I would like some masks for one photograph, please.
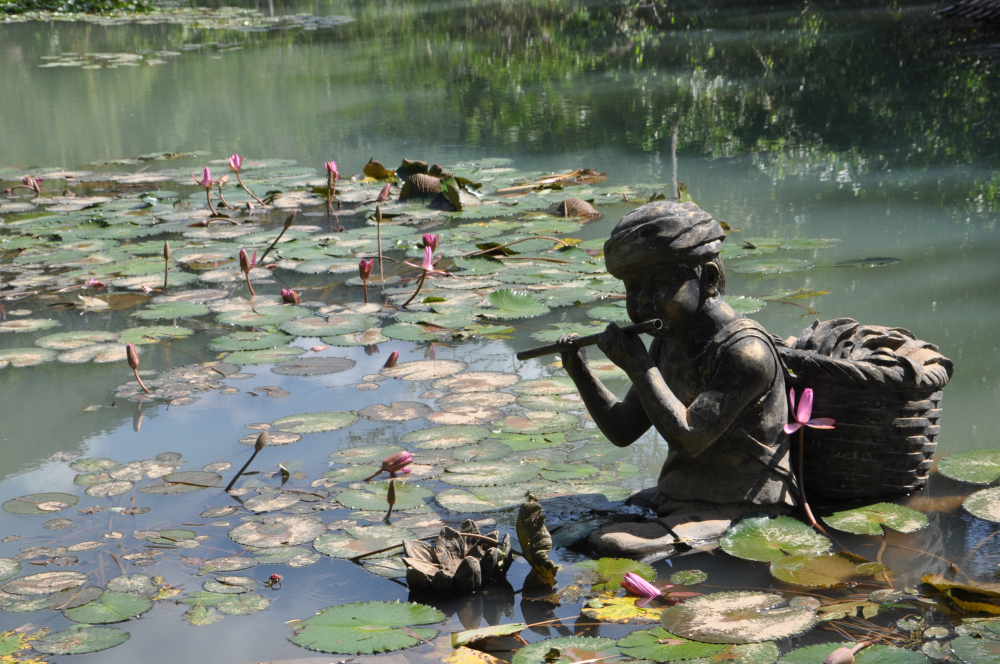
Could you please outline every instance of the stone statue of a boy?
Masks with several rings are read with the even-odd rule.
[[[781,431],[788,418],[783,373],[777,352],[768,334],[759,324],[736,313],[724,300],[725,274],[719,254],[725,234],[719,224],[694,204],[662,201],[648,204],[628,213],[615,227],[604,249],[608,272],[624,281],[628,316],[636,323],[658,318],[664,323],[647,350],[640,336],[624,333],[612,322],[596,343],[606,356],[627,373],[633,385],[623,400],[617,399],[588,368],[586,349],[562,351],[562,362],[598,427],[615,446],[629,446],[653,425],[670,448],[656,487],[637,494],[632,501],[655,509],[662,518],[675,513],[681,522],[734,516],[752,510],[786,511],[796,504],[794,478],[790,470],[788,438]],[[671,527],[679,522],[668,518],[662,521]]]

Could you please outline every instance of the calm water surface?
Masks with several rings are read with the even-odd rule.
[[[406,156],[446,164],[474,158],[507,157],[523,171],[601,170],[613,184],[686,182],[699,205],[748,237],[838,238],[834,248],[788,254],[817,264],[812,270],[774,276],[728,275],[728,293],[760,296],[801,286],[830,293],[802,302],[824,319],[840,317],[910,329],[955,361],[956,373],[946,392],[939,455],[996,446],[993,418],[1000,404],[998,221],[1000,214],[1000,87],[996,63],[960,51],[958,36],[932,19],[936,5],[857,3],[811,5],[717,2],[660,6],[662,29],[643,23],[651,18],[627,7],[554,1],[437,1],[277,3],[273,11],[344,15],[355,21],[332,30],[242,34],[177,27],[26,23],[0,26],[0,166],[74,167],[147,153],[201,151],[213,160],[238,152],[248,157],[292,159],[311,167],[336,159],[342,174],[358,173],[371,156],[391,166]],[[241,465],[248,449],[236,442],[247,425],[297,413],[347,409],[419,398],[427,385],[390,381],[372,393],[352,387],[396,349],[404,359],[422,359],[426,347],[394,340],[373,357],[356,348],[327,351],[358,361],[350,372],[308,378],[280,376],[259,365],[231,397],[210,392],[188,407],[149,407],[137,432],[135,404],[118,400],[117,408],[81,413],[90,404],[111,404],[109,390],[129,379],[126,366],[52,364],[0,372],[0,501],[38,491],[80,491],[67,464],[48,462],[49,454],[66,448],[123,462],[167,451],[182,452],[190,470],[221,459]],[[163,601],[141,619],[126,624],[132,640],[108,653],[75,657],[74,661],[268,661],[310,656],[287,642],[287,622],[333,604],[373,599],[407,599],[406,587],[326,557],[310,568],[258,567],[251,576],[280,571],[287,578],[267,611],[198,628],[179,620],[186,607]],[[103,551],[138,551],[131,531],[196,523],[203,508],[224,504],[224,497],[197,492],[182,496],[136,496],[154,512],[141,517],[68,514],[77,527],[53,533],[40,527],[44,519],[0,514],[0,536],[23,536],[0,546],[0,556],[14,556],[22,545],[73,543],[115,529],[126,534]],[[957,561],[994,528],[957,510],[955,499],[970,489],[937,476],[913,506],[948,508],[922,533],[888,540]],[[501,593],[440,605],[450,616],[442,634],[496,622],[503,613],[529,622],[562,616],[565,626],[525,633],[529,640],[572,632],[579,605],[550,607]],[[298,462],[311,480],[324,471],[329,451],[358,444],[391,443],[422,420],[393,424],[363,421],[346,432],[312,435],[288,448],[266,448],[256,467]],[[472,370],[516,371],[525,379],[545,373],[540,361],[519,365],[512,354],[535,343],[522,330],[511,340],[470,340],[437,347],[438,358],[466,360]],[[703,568],[715,586],[769,587],[766,568],[719,555],[679,558],[673,568]],[[160,65],[115,68],[39,67],[66,53],[133,53],[156,50],[179,52]],[[204,334],[163,347],[147,346],[142,367],[159,369],[213,357]],[[796,306],[772,303],[753,316],[781,337],[796,334],[815,319]],[[130,325],[127,314],[49,313],[43,300],[22,306],[60,319],[66,329],[118,329]],[[641,468],[629,486],[640,489],[654,478],[667,451],[664,441],[647,435],[627,460]],[[910,585],[922,573],[946,568],[942,561],[891,547],[884,560]],[[128,570],[161,575],[191,591],[200,583],[173,552],[154,567]],[[981,548],[961,564],[979,580],[998,581],[996,546]],[[0,615],[0,630],[31,622],[57,631],[70,624],[57,612]],[[208,558],[234,550],[223,528],[197,528],[215,539],[182,554]],[[623,202],[583,229],[583,239],[602,238],[631,206]],[[100,582],[120,573],[108,555],[83,554],[81,567]],[[902,262],[871,269],[832,267],[838,261],[872,256],[899,258]],[[422,646],[382,661],[437,661],[435,646]],[[583,312],[562,308],[527,325],[588,320]],[[249,396],[246,389],[279,384],[292,392],[284,399]],[[847,537],[841,543],[873,559],[878,542]],[[325,291],[329,302],[361,299],[357,288]],[[0,337],[0,348],[30,345],[31,335]],[[529,567],[520,561],[509,576],[516,590]],[[604,626],[601,635],[621,636],[626,628]],[[205,159],[180,162],[198,171]],[[509,526],[510,514],[492,515]]]

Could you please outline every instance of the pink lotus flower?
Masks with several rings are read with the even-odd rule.
[[[373,259],[362,259],[359,264],[359,275],[362,281],[367,281],[370,277],[373,267],[374,263]]]
[[[87,283],[88,288],[100,289],[105,287],[105,283],[102,282],[92,277]]]
[[[143,284],[139,286],[139,290],[144,293],[148,293],[153,292],[154,289],[144,284]]]
[[[246,249],[241,248],[239,254],[239,260],[241,271],[247,273],[256,265],[256,252],[255,250],[251,259],[245,250]]]
[[[624,575],[621,582],[622,587],[630,593],[639,597],[650,598],[661,596],[662,592],[657,588],[637,574],[629,572]]]
[[[434,271],[433,254],[433,248],[428,245],[425,248],[424,257],[421,266],[422,269],[428,272]]]
[[[408,473],[410,471],[404,468],[411,464],[413,460],[412,454],[408,451],[402,451],[391,455],[382,461],[381,468],[381,472],[389,472],[391,477],[395,477],[398,472]]]
[[[242,165],[243,159],[239,154],[233,154],[229,159],[229,165],[232,170],[238,172],[240,171]]]
[[[126,345],[126,355],[128,364],[130,368],[134,370],[139,367],[139,357],[134,345],[131,342]]]
[[[385,363],[383,368],[391,368],[395,367],[399,357],[399,351],[393,351]]]
[[[796,411],[795,391],[793,387],[789,393],[790,410],[795,411],[794,422],[785,424],[783,429],[786,434],[791,434],[797,431],[803,426],[819,429],[832,429],[836,420],[829,418],[815,418],[811,419],[813,400],[813,390],[807,387],[802,394],[802,398]]]
[[[328,174],[332,175],[332,179],[335,180],[339,179],[339,174],[337,169],[337,165],[335,161],[324,162],[324,167]]]
[[[438,244],[440,239],[440,235],[434,234],[422,234],[423,245],[426,247],[430,247],[432,251],[437,249]]]
[[[281,289],[281,296],[284,303],[287,303],[297,305],[299,304],[300,300],[299,296],[295,290],[289,289]]]
[[[390,193],[390,184],[387,183],[382,189],[379,194],[377,198],[377,202],[384,202],[388,200]]]
[[[196,176],[192,175],[192,177],[196,183],[203,187],[210,188],[213,184],[213,182],[209,168],[206,166],[203,171],[201,179],[198,179]]]

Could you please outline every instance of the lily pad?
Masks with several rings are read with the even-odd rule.
[[[16,368],[22,368],[36,366],[51,361],[57,357],[57,352],[53,350],[41,348],[11,348],[9,349],[0,350],[0,369],[6,368],[9,365]]]
[[[468,367],[465,362],[449,360],[420,360],[418,361],[400,363],[391,368],[383,368],[380,373],[388,377],[406,380],[431,380],[453,375],[463,371]]]
[[[688,640],[670,633],[661,627],[657,627],[650,630],[633,632],[624,638],[618,640],[617,644],[623,654],[636,659],[646,659],[658,662],[670,662],[678,660],[685,660],[712,656],[724,649],[725,645],[695,642]]]
[[[613,306],[594,306],[587,311],[587,315],[592,318],[610,322],[627,323],[632,323],[625,308]]]
[[[59,325],[58,320],[48,319],[14,319],[0,322],[0,334],[7,333],[17,333],[34,332],[50,328]]]
[[[249,577],[233,576],[219,576],[214,579],[203,582],[203,588],[205,592],[224,594],[232,594],[249,593],[256,589],[259,585],[255,579]]]
[[[418,402],[400,401],[402,402],[393,402],[388,406],[381,404],[376,404],[362,408],[357,412],[374,421],[388,421],[393,422],[406,421],[423,417],[431,412],[431,408],[425,404]]]
[[[293,340],[292,336],[280,332],[276,333],[245,331],[240,331],[226,336],[213,339],[209,346],[215,351],[244,351],[270,349],[283,346]]]
[[[324,473],[324,477],[336,483],[360,481],[375,474],[380,470],[380,466],[362,465],[338,468]]]
[[[216,606],[219,612],[229,615],[246,615],[256,612],[265,610],[270,604],[270,600],[266,597],[250,593],[230,596],[226,599],[219,602]]]
[[[493,319],[513,319],[534,317],[546,314],[550,311],[549,307],[543,304],[533,297],[529,295],[509,289],[501,289],[493,292],[487,297],[496,309],[484,309],[481,315]]]
[[[202,626],[212,624],[224,618],[224,616],[214,608],[207,607],[206,605],[197,605],[183,614],[183,619],[195,626]]]
[[[49,514],[74,506],[79,502],[79,498],[71,494],[61,493],[40,493],[21,496],[7,501],[2,504],[2,509],[10,513],[27,516]]]
[[[59,333],[39,338],[34,342],[38,346],[62,352],[88,346],[99,343],[114,341],[118,339],[119,334],[114,332],[98,331],[78,331]]]
[[[794,259],[755,259],[757,260],[740,261],[727,268],[728,271],[741,274],[762,274],[767,275],[785,273],[809,269],[813,267],[813,263],[806,260]]]
[[[704,572],[700,570],[684,570],[671,575],[670,580],[672,584],[679,585],[694,585],[702,583],[706,580],[708,575]]]
[[[904,533],[915,532],[927,526],[929,522],[925,515],[913,509],[888,503],[877,504],[836,513],[828,517],[823,517],[823,521],[833,528],[854,534],[878,536],[884,534],[883,526]]]
[[[407,433],[400,439],[403,444],[414,444],[417,449],[433,450],[438,449],[449,449],[477,442],[488,437],[490,433],[489,429],[483,427],[471,425],[451,425],[426,428]]]
[[[336,430],[351,426],[359,420],[358,415],[352,412],[330,411],[331,412],[309,413],[287,416],[276,420],[271,424],[271,428],[289,433],[300,434],[317,433]]]
[[[12,558],[0,558],[0,582],[5,581],[16,576],[20,573],[22,566],[20,562]]]
[[[965,635],[953,640],[951,644],[954,654],[965,664],[1000,664],[1000,641],[989,639],[978,639]],[[905,662],[899,660],[903,664],[910,664],[909,659]],[[919,660],[913,660],[914,664]],[[886,664],[890,664],[887,659]]]
[[[963,507],[972,515],[990,522],[1000,523],[1000,486],[995,488],[985,489],[972,494],[963,502]],[[6,503],[4,507],[6,510]]]
[[[209,309],[204,303],[188,302],[170,302],[172,303],[152,304],[145,309],[133,313],[132,315],[143,320],[161,320],[166,319],[189,318],[200,316],[210,313]]]
[[[220,324],[247,327],[261,327],[278,325],[296,318],[312,315],[312,310],[302,307],[282,305],[266,305],[249,309],[225,312],[218,315],[217,319]]]
[[[280,347],[267,349],[250,351],[240,351],[229,354],[226,358],[226,362],[237,365],[246,365],[269,364],[285,361],[289,358],[298,356],[305,352],[306,349],[297,347],[285,346],[278,346]]]
[[[357,362],[348,358],[336,357],[311,357],[284,361],[272,367],[271,371],[280,375],[310,376],[337,373],[353,368]]]
[[[875,645],[862,650],[856,655],[857,663],[862,664],[929,664],[928,659],[918,652],[908,650],[891,646]],[[778,660],[777,664],[813,664],[824,661],[830,654],[839,648],[852,648],[855,644],[851,642],[832,642],[801,647],[784,654]],[[983,660],[975,659],[976,664],[991,664],[989,660]]]
[[[187,493],[216,486],[223,480],[222,476],[216,473],[201,471],[183,471],[163,476],[163,484],[157,484],[141,488],[141,492],[154,495],[173,495]]]
[[[724,297],[725,302],[738,314],[745,315],[757,312],[764,308],[766,302],[758,298],[743,296],[734,296],[728,295]]]
[[[77,623],[94,624],[104,624],[122,622],[142,614],[152,608],[152,601],[136,593],[107,591],[103,593],[99,599],[75,608],[65,610],[64,615],[69,619]]]
[[[841,267],[877,267],[901,262],[902,259],[887,257],[863,257],[865,258],[852,259],[837,261],[834,266]]]
[[[303,337],[320,337],[330,335],[337,335],[361,332],[369,328],[377,325],[377,320],[366,316],[332,315],[327,318],[312,316],[294,319],[280,324],[278,328],[287,333]]]
[[[522,434],[541,434],[565,431],[579,425],[579,418],[569,413],[550,411],[527,411],[517,415],[511,415],[494,422],[495,427],[503,432]]]
[[[688,639],[709,643],[738,644],[763,642],[793,637],[806,632],[816,624],[817,616],[813,610],[803,606],[775,608],[787,601],[777,594],[744,591],[709,594],[688,599],[683,603],[668,608],[662,613],[661,624],[670,632]]]
[[[292,567],[300,567],[309,565],[318,560],[319,556],[307,548],[298,546],[282,546],[261,549],[253,551],[254,559],[261,564],[287,564]]]
[[[374,484],[366,485],[364,490],[350,490],[344,491],[337,495],[337,501],[349,508],[360,510],[384,511],[388,509],[387,494],[389,486],[388,481]],[[419,507],[427,503],[434,495],[434,491],[429,488],[404,482],[396,482],[396,501],[394,509],[399,510],[407,510]]]
[[[325,525],[317,519],[307,516],[296,515],[286,516],[267,517],[260,521],[250,521],[235,527],[229,531],[229,538],[239,544],[261,548],[281,546],[291,546],[310,543],[326,531]]]
[[[777,517],[761,517],[744,519],[729,528],[720,542],[721,548],[731,555],[743,559],[767,562],[777,561],[794,554],[826,552],[832,546],[828,539],[816,533],[807,525],[791,517],[779,516]]]
[[[574,382],[569,377],[552,377],[550,378],[540,378],[523,381],[512,387],[513,391],[520,394],[531,395],[554,395],[574,393],[578,391],[578,389]]]
[[[956,480],[973,484],[988,485],[1000,478],[1000,450],[975,450],[951,455],[941,460],[939,467],[941,474]]]
[[[491,371],[480,371],[478,372],[467,372],[434,381],[431,387],[436,390],[443,390],[458,393],[471,393],[492,391],[513,386],[521,379],[517,374]]]
[[[67,655],[82,654],[101,651],[120,645],[129,639],[130,634],[123,630],[114,628],[77,625],[64,631],[48,634],[32,643],[32,648],[36,651],[44,654],[59,655]]]
[[[321,553],[332,557],[345,559],[391,547],[402,546],[403,539],[413,539],[417,536],[409,530],[392,526],[382,525],[349,528],[347,532],[333,532],[320,536],[314,543],[314,548]],[[376,554],[370,557],[388,557],[401,553],[396,551]]]
[[[774,577],[782,581],[796,585],[822,589],[840,587],[888,569],[884,565],[872,564],[864,558],[846,552],[836,553],[824,553],[794,554],[771,563],[771,572]]]
[[[435,608],[416,603],[382,602],[374,601],[339,605],[328,608],[295,626],[295,635],[289,639],[294,643],[314,651],[344,654],[367,654],[405,649],[421,643],[421,639],[429,641],[437,635],[437,630],[415,627],[421,625],[443,621],[446,616]]]
[[[448,467],[447,472],[439,478],[443,482],[457,486],[474,487],[503,486],[524,483],[537,478],[540,472],[539,467],[529,464],[516,464],[500,462],[480,461],[470,461]]]
[[[383,445],[373,445],[369,446],[362,446],[346,449],[331,453],[327,456],[335,463],[341,463],[362,464],[374,462],[380,462],[387,457],[398,452],[402,451],[402,448],[393,446]]]
[[[590,600],[580,612],[584,616],[609,623],[628,624],[636,622],[657,622],[661,615],[662,609],[645,606],[636,603],[642,599],[632,596],[623,597],[603,597]]]
[[[123,344],[131,343],[134,344],[150,344],[162,339],[178,339],[185,338],[194,333],[192,329],[176,326],[149,326],[147,327],[137,327],[124,330],[119,337],[119,342]]]
[[[256,559],[243,556],[226,556],[207,560],[198,572],[199,576],[212,573],[219,573],[239,571],[251,568],[257,566],[260,561]]]
[[[30,575],[13,580],[2,586],[2,591],[15,595],[25,595],[29,596],[46,595],[81,586],[87,581],[89,575],[79,572],[62,571],[58,572],[48,572]]]
[[[620,590],[622,577],[627,573],[634,573],[651,583],[656,579],[656,571],[651,566],[638,561],[621,558],[601,558],[597,560],[588,560],[575,564],[574,568],[586,572],[581,581],[592,586],[591,590],[596,593]]]
[[[439,505],[453,512],[466,513],[474,513],[498,511],[520,506],[524,501],[528,490],[520,485],[496,487],[480,487],[464,489],[449,489],[436,494],[435,499]]]
[[[568,636],[553,638],[535,642],[521,648],[514,653],[512,664],[569,664],[573,662],[587,661],[611,657],[618,654],[619,650],[614,640],[600,637]]]

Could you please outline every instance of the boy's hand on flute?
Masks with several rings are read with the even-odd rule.
[[[605,331],[598,336],[597,345],[607,358],[631,376],[647,370],[654,365],[644,343],[638,335],[626,332],[612,322],[607,327]]]
[[[560,336],[557,340],[557,345],[562,348],[561,353],[561,357],[563,366],[571,376],[576,371],[585,366],[588,358],[586,347],[573,345],[572,341],[580,337],[578,334],[568,334]]]

